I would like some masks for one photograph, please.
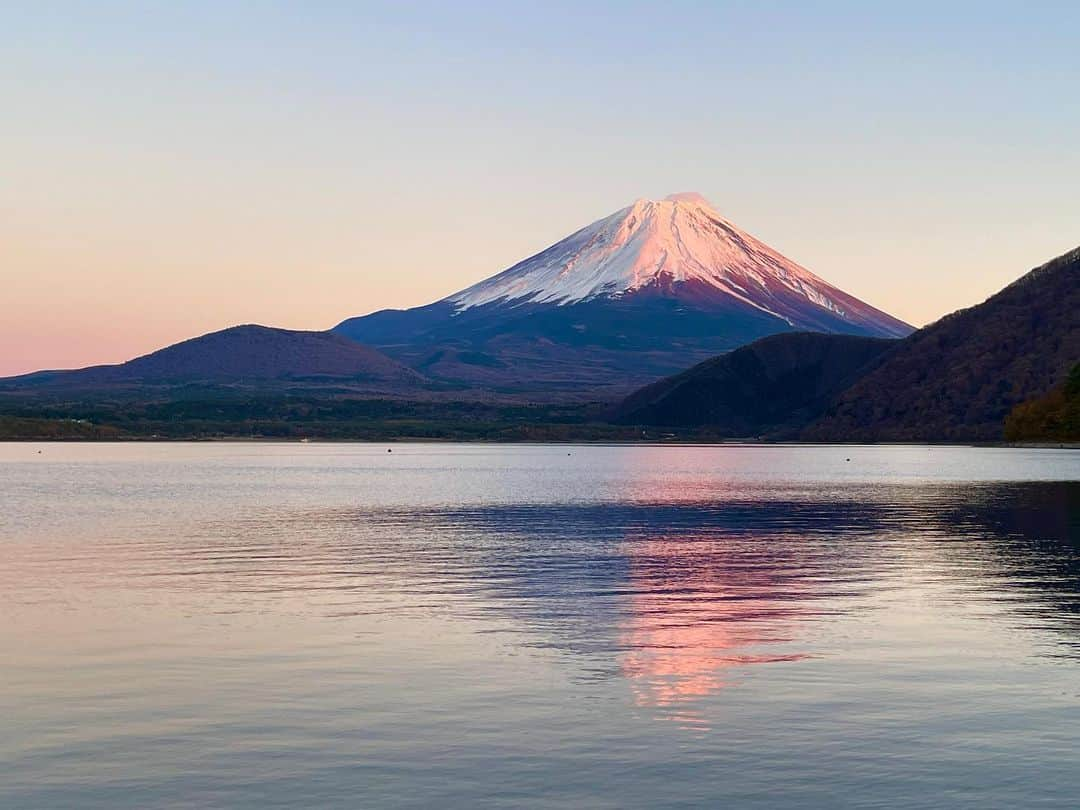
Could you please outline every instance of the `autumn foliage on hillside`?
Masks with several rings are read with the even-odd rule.
[[[1005,421],[1005,438],[1010,441],[1047,441],[1080,442],[1080,363],[1073,367],[1066,383],[1044,396],[1021,404],[1014,408]]]

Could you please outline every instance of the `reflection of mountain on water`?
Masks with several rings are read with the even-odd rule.
[[[985,485],[925,484],[850,487],[844,490],[763,492],[760,498],[718,493],[715,501],[599,504],[484,505],[372,513],[324,512],[302,518],[337,538],[337,549],[359,573],[377,570],[392,576],[401,592],[466,594],[477,614],[511,618],[528,643],[570,652],[582,666],[583,677],[626,677],[639,703],[693,723],[693,703],[733,681],[747,678],[750,665],[792,661],[813,653],[812,622],[872,609],[870,595],[920,580],[945,583],[958,601],[1003,603],[1016,626],[1049,631],[1074,654],[1080,635],[1080,482]]]
[[[799,636],[798,624],[812,613],[811,604],[830,590],[809,569],[807,556],[758,554],[747,543],[729,538],[697,538],[676,536],[649,540],[642,538],[623,544],[629,560],[627,610],[620,630],[624,649],[621,661],[622,674],[630,680],[638,705],[656,707],[686,726],[703,723],[689,704],[727,685],[726,671],[733,667],[800,660],[808,655],[793,643]]]
[[[785,644],[792,631],[775,629],[781,619],[785,624],[831,609],[811,602],[854,595],[874,568],[866,558],[879,554],[873,539],[885,529],[862,504],[777,501],[732,501],[712,503],[512,505],[437,509],[392,517],[402,545],[398,557],[434,576],[454,581],[456,587],[482,593],[477,609],[511,615],[532,646],[549,647],[610,661],[632,648],[626,628],[646,629],[638,620],[648,614],[654,623],[664,613],[678,622],[679,609],[691,611],[685,622],[690,628],[713,626],[714,645],[724,659],[763,657],[757,652],[736,652],[753,644]],[[586,677],[609,677],[622,671],[618,660],[613,666],[594,661]]]
[[[961,575],[970,570],[985,599],[1009,599],[1023,624],[1064,629],[1063,643],[1080,648],[1080,482],[1048,482],[986,486],[968,489],[944,502],[935,518],[944,542],[939,545],[941,557]]]
[[[954,498],[947,522],[959,525],[978,533],[1000,538],[1032,542],[1037,545],[1043,543],[1063,543],[1080,550],[1080,482],[1047,482],[974,487],[968,490],[970,497]]]

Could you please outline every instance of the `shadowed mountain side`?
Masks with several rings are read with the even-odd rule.
[[[1004,420],[1016,404],[1045,394],[1062,382],[1080,354],[1080,247],[1032,271],[981,304],[950,315],[908,337],[882,358],[878,366],[841,394],[823,417],[804,432],[804,439],[828,441],[1001,440]]]
[[[647,292],[624,297],[557,306],[526,304],[510,307],[487,304],[452,314],[448,304],[438,303],[418,310],[381,312],[337,327],[338,333],[374,346],[431,378],[502,392],[524,392],[537,401],[587,397],[617,401],[639,386],[765,335],[790,331],[791,327],[776,317],[717,298],[706,306]]]
[[[677,375],[661,380],[632,394],[616,409],[616,420],[623,423],[678,427],[710,427],[725,436],[744,437],[796,430],[823,411],[833,397],[851,383],[866,366],[896,344],[890,339],[811,333],[791,333],[763,338],[733,352],[705,361]]]
[[[198,382],[233,383],[280,380],[329,379],[361,381],[400,387],[415,387],[424,381],[421,375],[376,350],[330,332],[295,331],[255,325],[242,325],[190,339],[118,365],[100,366],[77,370],[41,372],[0,380],[0,387],[7,390],[88,388],[147,384],[154,385]]]

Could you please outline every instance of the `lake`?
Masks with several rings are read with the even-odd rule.
[[[202,444],[0,444],[0,806],[7,807],[870,807],[1075,807],[1080,793],[1080,450],[947,447],[394,445],[210,443]]]

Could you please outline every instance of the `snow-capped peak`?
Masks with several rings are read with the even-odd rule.
[[[445,299],[459,310],[493,303],[522,304],[526,303],[569,304],[600,298],[615,298],[651,288],[667,291],[694,290],[741,303],[799,325],[799,308],[808,305],[827,310],[839,318],[861,321],[885,315],[837,289],[726,220],[697,192],[682,192],[660,200],[642,199],[596,222],[501,273]]]

